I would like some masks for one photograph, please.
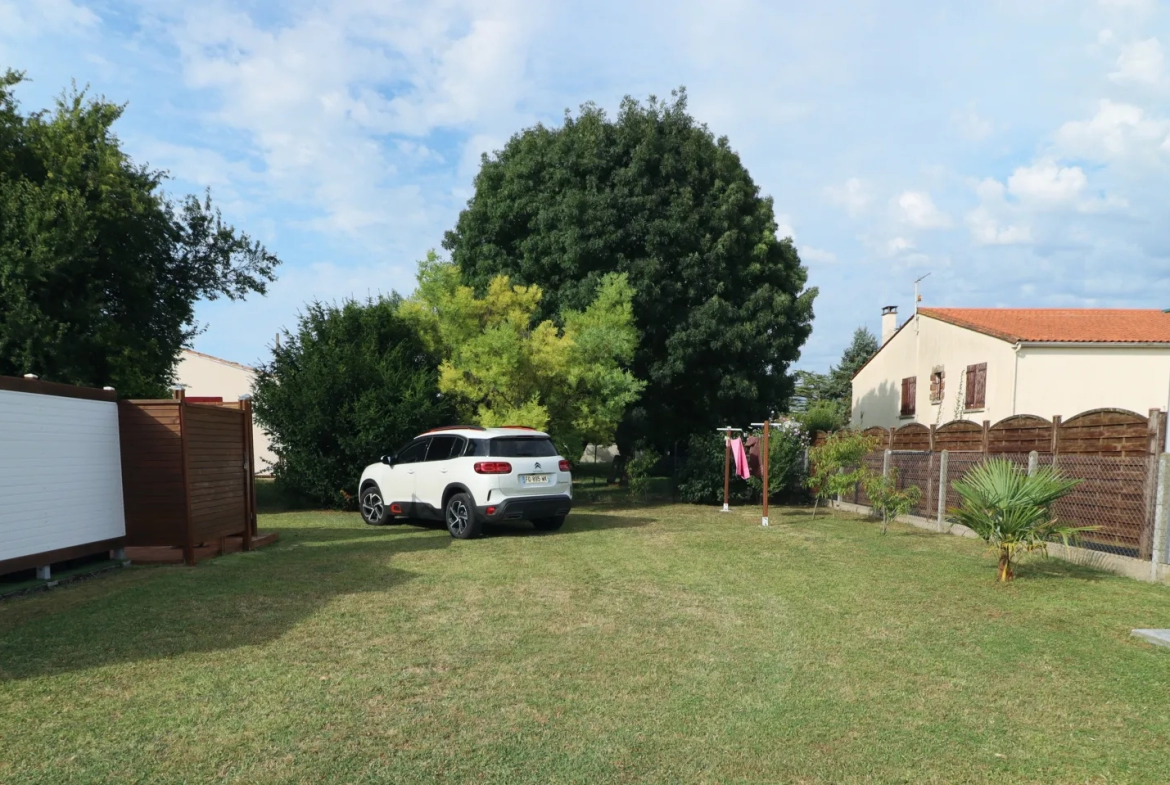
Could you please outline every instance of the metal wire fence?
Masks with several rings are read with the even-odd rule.
[[[920,500],[911,511],[912,515],[928,518],[939,518],[939,493],[944,495],[941,506],[943,520],[962,502],[952,483],[966,477],[971,470],[990,459],[1007,459],[1026,471],[1053,465],[1062,476],[1081,481],[1074,490],[1054,504],[1053,513],[1064,524],[1091,529],[1078,536],[1080,547],[1119,555],[1150,559],[1153,542],[1155,491],[1155,456],[1059,455],[1048,453],[1017,453],[989,454],[981,452],[876,451],[865,457],[864,464],[870,471],[895,476],[897,489],[916,485],[921,491]],[[858,505],[871,506],[863,488],[859,487],[852,496]]]

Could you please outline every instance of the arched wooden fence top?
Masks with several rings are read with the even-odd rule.
[[[981,451],[983,447],[983,425],[967,420],[958,420],[949,422],[935,429],[933,443],[933,449],[937,451],[945,450],[956,451]]]
[[[1041,417],[1025,414],[1008,417],[989,427],[987,451],[996,454],[1037,452],[1050,453],[1053,448],[1053,422]]]
[[[1150,419],[1127,409],[1102,408],[1084,412],[1058,424],[1056,430],[1056,451],[1061,454],[1090,454],[1094,455],[1111,454],[1126,456],[1146,455],[1150,450]]]
[[[883,450],[889,448],[891,441],[891,434],[888,429],[878,426],[872,426],[861,431],[863,435],[875,437],[878,439],[878,448]]]
[[[891,449],[900,450],[920,450],[925,451],[930,449],[930,430],[927,426],[917,423],[911,423],[893,430]]]

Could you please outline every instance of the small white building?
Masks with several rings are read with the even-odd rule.
[[[1016,414],[1068,417],[1095,408],[1123,408],[1144,415],[1152,408],[1165,408],[1170,387],[1170,313],[1157,310],[1115,309],[1039,309],[923,308],[899,327],[895,306],[882,309],[882,348],[852,379],[852,426],[857,427],[897,427],[907,423],[940,424],[959,419],[997,421]]]
[[[242,396],[251,394],[256,372],[254,368],[191,350],[183,349],[176,371],[176,383],[183,387],[188,400],[209,400],[236,401]],[[253,441],[255,461],[254,469],[257,475],[269,475],[276,460],[270,448],[269,436],[254,422],[253,429]]]

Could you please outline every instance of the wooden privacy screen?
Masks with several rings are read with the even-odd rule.
[[[242,536],[244,550],[250,549],[256,526],[254,489],[251,403],[191,403],[180,396],[174,400],[132,400],[119,402],[121,447],[126,518],[126,543],[130,546],[182,546],[187,563],[194,563],[194,547],[233,536]]]

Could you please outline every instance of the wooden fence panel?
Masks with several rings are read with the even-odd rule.
[[[918,450],[927,451],[930,447],[930,430],[927,426],[917,423],[910,423],[893,431],[891,449],[900,450]]]
[[[248,526],[246,490],[247,456],[242,420],[244,414],[241,410],[211,405],[188,404],[186,410],[188,454],[193,538],[196,542],[206,542],[227,536],[243,534]]]
[[[971,421],[959,420],[946,423],[935,430],[934,441],[934,447],[935,451],[947,450],[952,451],[982,451],[982,438],[983,430],[981,425]]]
[[[247,549],[254,531],[254,494],[251,483],[250,407],[243,403],[191,403],[178,399],[170,401],[124,401],[119,404],[124,494],[127,523],[127,546],[183,546],[188,562],[194,563],[194,546],[241,534]]]
[[[1046,453],[1051,451],[1053,438],[1053,423],[1041,417],[1030,415],[1018,415],[999,421],[990,427],[988,437],[988,452],[998,454],[1013,454],[1034,452]]]
[[[159,546],[182,545],[186,524],[186,493],[182,467],[182,442],[178,401],[120,401],[119,406],[119,424],[127,537],[128,546]]]
[[[1118,409],[1099,409],[1083,413],[1062,422],[1058,427],[1056,438],[1057,452],[1062,455],[1106,455],[1122,457],[1135,457],[1147,455],[1149,450],[1149,422],[1147,418],[1130,411]]]

